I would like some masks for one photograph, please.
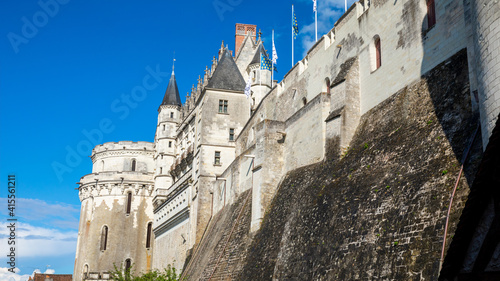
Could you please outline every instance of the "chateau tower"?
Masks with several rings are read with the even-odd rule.
[[[145,272],[151,269],[151,263],[154,239],[152,229],[153,215],[152,194],[154,186],[153,178],[154,164],[153,158],[154,152],[154,144],[147,142],[137,142],[123,141],[115,143],[107,143],[97,146],[93,149],[91,157],[93,164],[92,173],[81,178],[79,184],[79,195],[81,203],[80,221],[73,279],[77,281],[84,280],[101,280],[109,279],[109,272],[114,270],[114,266],[126,268],[133,265],[133,272]]]
[[[271,70],[261,69],[261,56],[269,60],[269,58],[261,40],[257,41],[258,46],[253,58],[247,67],[246,71],[251,81],[251,88],[252,110],[255,110],[258,105],[262,99],[271,89]]]
[[[167,189],[172,185],[173,180],[170,174],[170,169],[176,158],[176,146],[176,131],[181,120],[181,101],[175,77],[174,67],[162,102],[158,110],[158,119],[155,140],[156,147],[155,156],[155,163],[156,167],[155,178],[155,194],[154,203],[155,207],[160,205],[164,201],[167,194]]]
[[[498,27],[500,24],[500,2],[488,0],[471,1],[475,15],[474,30],[474,42],[477,73],[478,91],[481,115],[483,147],[485,147],[492,133],[495,123],[500,112],[500,62],[497,58],[498,48],[499,50],[500,31]]]

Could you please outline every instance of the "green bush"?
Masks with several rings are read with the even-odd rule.
[[[137,276],[134,273],[131,269],[123,270],[123,268],[117,268],[115,264],[115,267],[114,271],[110,273],[111,279],[115,281],[178,281],[180,276],[176,273],[176,269],[169,265],[165,268],[163,272],[156,270],[151,271]]]

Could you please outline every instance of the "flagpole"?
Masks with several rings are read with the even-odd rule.
[[[272,68],[271,73],[272,71],[271,84],[271,89],[273,88],[274,78],[274,62],[273,60],[272,62]],[[274,44],[274,28],[272,31],[272,42],[273,46],[272,47],[273,59],[274,61],[274,47],[275,49]]]
[[[291,16],[292,21],[291,32],[292,32],[291,36],[292,42],[292,68],[294,65],[294,7],[292,3],[292,18]]]
[[[260,79],[259,77],[260,83],[260,90],[262,86],[262,61],[263,60],[262,56],[262,52],[260,52],[260,64],[259,71]]]
[[[317,6],[315,6],[315,32],[316,36],[315,37],[316,41],[318,40],[317,31]],[[315,1],[315,5],[317,5],[316,3]]]

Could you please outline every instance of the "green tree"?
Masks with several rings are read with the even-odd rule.
[[[169,265],[165,268],[163,272],[157,270],[153,270],[149,272],[139,275],[135,275],[133,271],[132,272],[132,267],[124,271],[123,268],[117,268],[115,264],[114,271],[110,273],[110,277],[115,281],[178,281],[180,276],[176,273],[176,269]]]

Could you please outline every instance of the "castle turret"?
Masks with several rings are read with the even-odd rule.
[[[266,69],[261,69],[261,63],[262,57],[265,59],[269,59],[266,51],[263,45],[262,41],[259,40],[257,49],[252,60],[249,64],[247,68],[247,72],[250,79],[251,86],[252,110],[256,108],[262,99],[271,89],[271,71]]]
[[[153,245],[153,234],[152,229],[153,215],[152,194],[154,187],[153,177],[154,165],[154,144],[147,142],[136,142],[124,141],[115,143],[106,143],[95,147],[92,152],[93,172],[81,178],[79,185],[79,195],[81,203],[80,221],[73,280],[105,280],[110,278],[109,273],[114,270],[114,266],[126,268],[133,265],[133,270],[138,273],[151,270]]]
[[[475,52],[477,71],[478,92],[481,116],[483,147],[485,147],[493,130],[495,123],[500,112],[500,94],[498,90],[500,85],[500,62],[496,59],[500,37],[500,29],[497,28],[500,23],[500,5],[499,1],[481,0],[473,1],[473,10],[475,14],[474,34]]]
[[[156,166],[155,179],[155,196],[154,203],[155,207],[160,205],[165,199],[168,188],[173,184],[173,179],[170,173],[170,169],[175,160],[176,154],[176,132],[178,125],[181,120],[181,101],[175,77],[174,66],[170,80],[162,102],[158,110],[158,120],[155,139],[156,148],[155,159]]]

